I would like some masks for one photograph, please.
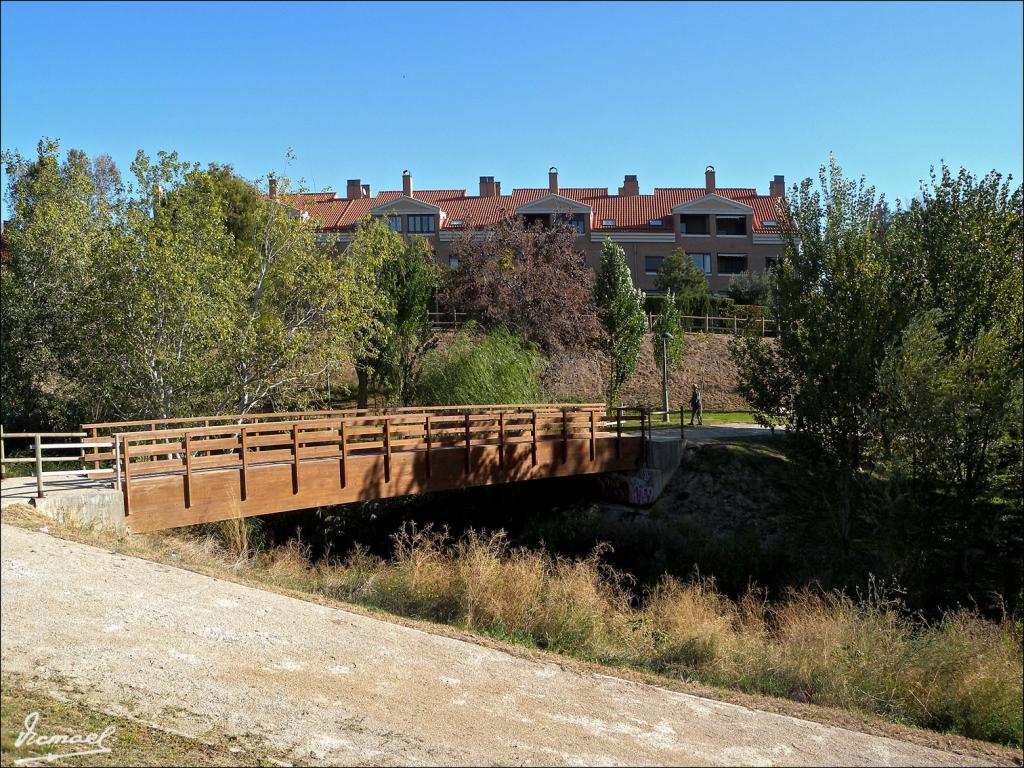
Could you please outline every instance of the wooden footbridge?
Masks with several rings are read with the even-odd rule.
[[[396,409],[376,414],[355,410],[225,416],[190,419],[85,424],[80,433],[65,433],[59,446],[78,450],[78,457],[40,457],[45,446],[36,436],[36,463],[72,458],[83,463],[80,472],[113,481],[124,493],[126,521],[133,531],[141,532],[220,520],[449,489],[633,469],[642,465],[650,421],[646,409],[619,409],[609,414],[601,404],[548,404]]]

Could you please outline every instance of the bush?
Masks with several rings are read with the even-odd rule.
[[[739,305],[754,305],[767,303],[770,295],[771,287],[768,271],[758,272],[745,271],[730,278],[728,291],[730,297]]]
[[[474,326],[467,326],[457,336],[452,344],[446,348],[432,350],[425,358],[416,384],[417,402],[426,405],[463,405],[493,403],[537,403],[541,397],[540,376],[544,367],[544,359],[535,346],[524,343],[520,337],[501,327],[483,335]]]

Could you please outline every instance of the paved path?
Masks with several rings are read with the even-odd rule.
[[[723,424],[702,426],[686,427],[685,432],[685,437],[688,443],[703,443],[740,438],[770,438],[774,436],[780,436],[784,434],[784,430],[780,428],[773,431],[755,424],[743,423],[735,424]]]
[[[922,747],[593,674],[584,674],[441,636],[5,525],[2,529],[2,663],[5,674],[20,675],[29,686],[75,691],[91,705],[169,727],[190,736],[237,734],[240,745],[267,749],[301,763],[380,764],[706,764],[971,765],[968,759]]]

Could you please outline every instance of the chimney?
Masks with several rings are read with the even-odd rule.
[[[414,197],[413,188],[413,181],[409,170],[404,170],[402,175],[403,189],[403,195],[410,197]]]
[[[769,186],[769,194],[773,197],[783,197],[785,194],[785,180],[783,175],[775,175]]]
[[[501,194],[501,182],[496,180],[495,185],[495,196],[500,196]]]
[[[549,168],[549,192],[555,194],[559,193],[558,175],[558,171],[556,167],[553,166]]]
[[[276,200],[278,196],[278,181],[275,176],[270,176],[268,180],[269,194],[269,200]]]
[[[481,176],[479,179],[479,197],[493,197],[499,194],[500,182],[496,182],[493,176]]]
[[[637,177],[636,175],[625,175],[623,186],[619,188],[618,193],[621,196],[635,196],[639,195],[639,187]]]
[[[357,199],[363,197],[363,186],[360,179],[348,179],[346,186],[346,199]]]
[[[711,193],[715,192],[716,188],[715,170],[714,166],[708,165],[705,171],[705,184],[706,192]]]

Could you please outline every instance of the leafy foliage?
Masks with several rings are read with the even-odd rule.
[[[604,331],[599,345],[609,359],[610,369],[606,398],[610,405],[618,405],[623,385],[635,373],[642,343],[647,330],[644,309],[644,292],[634,287],[624,251],[608,238],[602,248],[600,268],[595,288],[594,297],[598,310],[598,318]]]
[[[449,347],[430,350],[425,357],[417,383],[418,402],[428,405],[462,405],[484,403],[537,403],[541,397],[540,376],[544,366],[544,360],[536,346],[524,342],[522,338],[504,328],[496,328],[485,334],[472,324],[460,331]]]
[[[571,226],[527,227],[520,220],[512,220],[478,238],[471,229],[453,245],[452,254],[459,264],[447,274],[441,294],[442,303],[453,309],[466,312],[486,329],[506,325],[547,352],[590,344],[599,333],[592,294],[593,274],[574,247],[578,233]]]
[[[125,189],[109,158],[91,162],[74,149],[61,164],[57,142],[42,141],[34,161],[6,152],[12,217],[5,233],[11,256],[3,265],[3,392],[8,423],[71,425],[84,419],[158,417],[222,411],[245,412],[272,404],[281,397],[297,403],[330,363],[350,355],[358,331],[375,330],[371,311],[377,301],[373,271],[351,256],[338,255],[318,241],[313,225],[260,195],[254,187],[220,166],[205,171],[164,152],[153,159],[139,152],[132,166],[134,184]]]
[[[685,333],[681,314],[677,306],[674,296],[670,290],[666,295],[659,314],[655,319],[652,330],[652,342],[655,360],[660,369],[665,370],[665,355],[663,355],[663,334],[668,333],[673,337],[664,344],[664,350],[667,354],[668,373],[672,373],[682,364],[685,351]]]
[[[728,291],[730,296],[738,305],[762,305],[768,302],[771,290],[771,271],[757,272],[745,271],[730,278]]]
[[[928,572],[929,587],[941,592],[943,584],[966,583],[977,599],[996,582],[1000,593],[1012,606],[1021,596],[1021,309],[1024,218],[1021,193],[995,172],[979,179],[964,171],[933,173],[919,200],[893,212],[864,185],[847,181],[834,161],[822,171],[820,193],[806,181],[790,197],[795,227],[771,302],[782,331],[776,345],[753,337],[740,340],[735,349],[742,386],[762,421],[786,424],[811,443],[828,465],[838,534],[846,541],[855,515],[888,521],[919,547],[907,570]],[[872,491],[870,477],[885,477],[885,485]]]
[[[430,327],[429,310],[439,278],[429,243],[419,235],[407,242],[387,227],[381,220],[370,217],[362,221],[345,254],[354,262],[376,270],[372,280],[379,290],[375,314],[376,326],[360,336],[360,350],[356,362],[359,383],[358,406],[367,407],[369,385],[372,381],[378,393],[388,399],[407,405],[412,397],[414,380],[420,360],[430,344]]]
[[[688,256],[682,248],[677,248],[663,260],[658,272],[655,283],[656,289],[662,292],[672,292],[680,306],[684,308],[696,308],[703,298],[710,295],[707,278],[703,270],[695,264],[692,258]],[[695,314],[689,309],[685,309],[683,314]]]

